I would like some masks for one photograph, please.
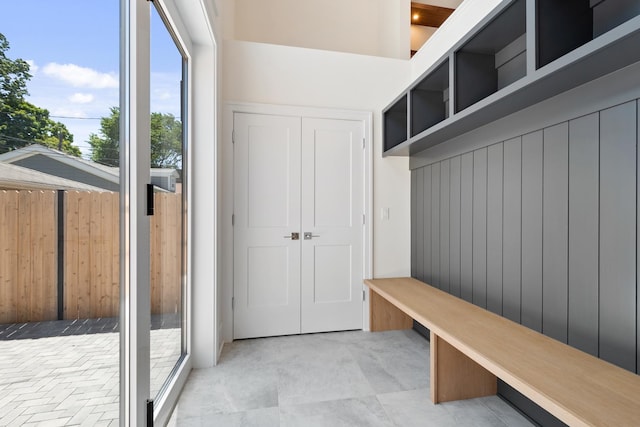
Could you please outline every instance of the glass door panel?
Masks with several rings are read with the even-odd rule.
[[[118,1],[82,2],[71,0],[22,0],[3,2],[0,20],[0,372],[0,425],[56,424],[117,425],[119,421],[120,288],[119,147],[118,131],[119,103],[119,7]]]
[[[184,353],[184,317],[183,308],[185,280],[185,253],[186,249],[185,226],[185,197],[184,130],[182,83],[184,59],[166,26],[161,11],[152,6],[151,10],[150,136],[151,150],[150,155],[151,181],[154,186],[154,214],[150,219],[150,279],[151,291],[150,372],[150,396],[156,400],[164,390],[163,386],[167,383]]]

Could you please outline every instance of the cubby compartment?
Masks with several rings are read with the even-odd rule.
[[[410,125],[412,137],[416,135],[449,117],[449,61],[447,59],[438,66],[431,72],[427,73],[410,91],[410,101],[411,105],[410,114]]]
[[[455,52],[455,112],[459,112],[525,76],[527,71],[526,60],[526,0],[517,0],[507,7]]]
[[[640,2],[637,0],[590,0],[593,13],[593,34],[594,38],[639,15],[640,15]]]
[[[384,152],[404,142],[408,139],[407,131],[408,127],[408,103],[407,94],[404,94],[387,109],[383,112],[384,120],[383,119],[384,129]]]
[[[536,39],[537,49],[536,54],[537,68],[541,68],[566,54],[640,14],[640,0],[536,0]]]

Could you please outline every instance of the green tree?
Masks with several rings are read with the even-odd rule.
[[[28,95],[27,84],[31,77],[29,64],[21,59],[10,59],[7,55],[10,46],[5,36],[0,32],[0,145],[3,149],[0,152],[36,143],[42,144],[53,148],[57,148],[62,137],[62,150],[78,157],[81,153],[79,148],[73,145],[73,137],[64,124],[55,121],[50,118],[48,110],[36,106],[26,101],[24,97]]]
[[[181,168],[182,154],[182,123],[170,113],[151,113],[150,121],[151,167],[158,168]],[[99,134],[91,134],[88,141],[92,148],[91,159],[96,162],[112,166],[119,166],[119,123],[120,113],[118,107],[112,107],[110,115],[101,119]]]
[[[24,98],[28,93],[26,85],[32,76],[29,72],[30,67],[28,63],[21,59],[12,60],[7,57],[6,53],[9,49],[9,43],[4,35],[0,32],[0,101],[11,106],[17,106]]]
[[[150,118],[151,122],[150,128],[151,152],[151,167],[164,168],[172,168],[181,169],[182,151],[182,123],[171,114],[166,113],[152,113]]]
[[[118,107],[112,107],[110,110],[110,116],[101,118],[99,134],[90,133],[88,142],[92,148],[91,160],[98,163],[110,166],[119,166],[119,120],[120,116]]]

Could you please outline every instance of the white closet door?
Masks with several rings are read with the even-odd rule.
[[[302,118],[302,292],[301,329],[303,333],[356,329],[362,329],[363,237],[364,175],[363,122],[353,120],[320,119]]]
[[[363,122],[358,120],[317,119],[241,113],[235,113],[234,118],[234,339],[362,328],[363,234],[364,178]]]
[[[301,118],[235,113],[234,119],[234,338],[295,334],[300,333],[300,247],[302,240],[292,239],[292,233],[300,233],[300,178]]]

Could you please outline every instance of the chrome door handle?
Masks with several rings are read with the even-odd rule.
[[[313,235],[312,232],[304,232],[304,240],[310,240],[314,237],[321,237],[318,235]]]
[[[289,235],[285,236],[282,236],[287,239],[295,240],[299,240],[299,233],[297,232],[293,232]]]

